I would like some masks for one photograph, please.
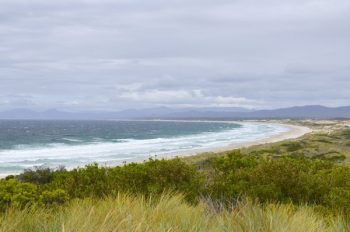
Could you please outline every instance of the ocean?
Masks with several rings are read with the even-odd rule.
[[[286,131],[289,129],[279,125],[271,124],[212,122],[206,122],[194,121],[190,122],[180,121],[40,121],[18,120],[0,120],[0,176],[19,173],[26,169],[41,166],[55,168],[62,166],[68,168],[81,167],[87,164],[95,162],[105,165],[117,165],[126,162],[140,161],[145,160],[152,156],[163,157],[189,152],[196,150],[217,148],[236,143],[248,142],[272,136]]]

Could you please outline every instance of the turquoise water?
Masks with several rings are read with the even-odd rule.
[[[268,137],[288,130],[281,126],[265,124],[244,123],[202,122],[149,121],[48,121],[0,120],[0,175],[13,174],[35,166],[57,167],[62,166],[69,168],[80,166],[94,162],[109,165],[119,164],[123,162],[139,161],[155,155],[164,156],[199,149],[207,149],[220,147],[235,143],[246,142]]]

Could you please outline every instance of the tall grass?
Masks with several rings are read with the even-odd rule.
[[[131,197],[127,195],[120,194],[116,197],[99,200],[86,199],[72,201],[68,205],[53,209],[38,208],[34,209],[10,209],[0,216],[0,231],[8,232],[13,231],[27,232],[43,231],[78,232],[113,231],[148,232],[178,231],[185,232],[190,231],[197,232],[208,231],[212,232],[221,231],[249,231],[294,232],[305,231],[310,232],[337,231],[341,232],[350,230],[346,227],[346,223],[337,218],[327,218],[319,216],[308,206],[296,207],[292,205],[272,204],[263,206],[250,203],[239,204],[232,210],[215,210],[205,202],[194,205],[187,204],[180,195],[163,194],[160,198]]]

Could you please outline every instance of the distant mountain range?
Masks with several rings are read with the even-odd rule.
[[[231,108],[212,107],[208,108],[185,108],[179,109],[164,107],[145,109],[133,109],[116,112],[95,111],[77,112],[67,112],[55,110],[50,110],[39,112],[26,109],[18,109],[0,112],[0,119],[28,119],[65,120],[87,120],[126,119],[281,119],[285,118],[294,119],[304,119],[308,118],[313,119],[333,119],[350,118],[350,106],[340,107],[329,107],[314,105],[309,106],[302,106],[269,110],[249,110],[242,108],[231,107]]]

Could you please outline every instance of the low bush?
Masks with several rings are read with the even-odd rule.
[[[124,192],[142,194],[147,196],[153,194],[159,194],[167,190],[177,191],[182,193],[190,200],[194,200],[202,190],[203,182],[202,176],[194,165],[189,165],[177,158],[170,160],[156,160],[152,159],[143,163],[133,163],[122,166],[113,167],[109,168],[105,167],[99,167],[97,164],[89,165],[84,168],[75,169],[71,171],[61,172],[55,172],[52,181],[44,186],[44,189],[50,190],[59,188],[65,190],[71,198],[98,197],[103,197],[109,195],[114,195],[120,192]]]
[[[291,202],[297,204],[318,204],[327,207],[336,209],[346,213],[350,213],[350,169],[346,167],[336,165],[328,161],[313,159],[302,157],[294,157],[286,156],[279,158],[243,155],[238,150],[230,153],[226,156],[213,159],[212,164],[214,172],[209,191],[212,197],[228,201],[235,199],[243,194],[252,198],[257,199],[261,202]]]
[[[55,189],[57,190],[49,191],[43,191],[40,198],[41,203],[42,203],[47,206],[47,205],[51,205],[56,204],[54,205],[59,205],[63,204],[67,202],[69,198],[65,191],[61,189]]]
[[[21,174],[17,176],[17,179],[22,182],[26,182],[34,184],[39,185],[45,184],[51,182],[53,177],[53,170],[49,168],[37,167],[36,166],[33,170],[31,169],[27,169]]]
[[[282,156],[278,158],[269,156],[249,155],[244,155],[237,151],[232,151],[223,156],[211,159],[207,164],[208,168],[200,171],[198,166],[186,164],[182,159],[160,160],[151,159],[143,163],[133,163],[115,167],[101,167],[96,164],[88,165],[82,168],[77,168],[69,171],[64,169],[55,170],[45,169],[28,170],[19,176],[4,179],[0,181],[0,209],[5,209],[10,206],[41,205],[45,206],[63,204],[72,199],[95,198],[102,198],[115,196],[119,193],[148,196],[160,195],[165,191],[171,191],[183,194],[188,202],[194,203],[201,198],[210,198],[220,202],[235,202],[240,196],[245,196],[263,203],[273,202],[316,205],[332,211],[350,215],[350,169],[328,160],[323,160],[298,156]]]
[[[83,168],[77,168],[70,171],[61,168],[57,170],[46,168],[36,168],[33,170],[27,170],[23,173],[15,177],[11,177],[0,180],[0,209],[3,210],[11,206],[42,205],[53,205],[64,204],[68,199],[81,198],[102,198],[108,196],[114,196],[121,192],[136,194],[141,194],[146,196],[162,194],[165,191],[173,191],[182,193],[188,201],[192,202],[196,201],[199,195],[203,192],[204,180],[203,176],[194,165],[189,165],[177,158],[169,160],[156,160],[152,159],[143,163],[133,163],[122,166],[112,167],[100,167],[96,164],[87,165]]]
[[[1,180],[0,181],[0,210],[4,210],[10,206],[21,207],[23,207],[27,205],[31,205],[37,202],[39,197],[38,187],[34,185],[29,183],[22,183],[14,179],[3,179]]]

